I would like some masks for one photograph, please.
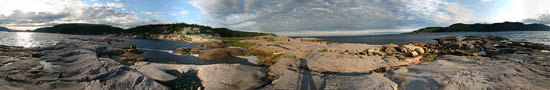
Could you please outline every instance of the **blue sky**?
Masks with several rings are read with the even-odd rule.
[[[429,26],[447,26],[454,23],[491,23],[507,21],[550,24],[550,0],[0,0],[0,26],[21,30],[30,30],[41,27],[45,27],[63,23],[83,23],[106,24],[126,28],[130,28],[140,25],[164,23],[177,23],[181,22],[199,24],[217,27],[226,27],[234,30],[264,32],[271,32],[282,35],[361,35],[383,33],[401,33]]]

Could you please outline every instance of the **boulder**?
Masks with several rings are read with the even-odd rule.
[[[202,49],[198,48],[194,48],[190,50],[190,53],[193,54],[199,54],[200,53]]]
[[[177,48],[177,49],[172,51],[172,53],[181,54],[190,52],[192,50],[189,48],[183,47],[181,48]]]
[[[129,52],[126,52],[121,55],[120,56],[118,60],[122,62],[122,63],[129,64],[135,64],[133,63],[138,62],[147,61],[146,57],[142,56],[141,55]]]

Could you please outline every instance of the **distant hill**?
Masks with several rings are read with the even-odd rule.
[[[266,35],[274,35],[272,34],[263,33],[255,32],[248,32],[231,30],[226,28],[214,28],[207,26],[200,25],[194,24],[178,23],[174,23],[176,24],[158,24],[148,25],[138,26],[133,28],[127,29],[121,32],[123,34],[143,35],[160,34],[192,34],[190,35],[197,34],[203,34],[221,37],[248,37]]]
[[[448,27],[428,27],[417,30],[412,32],[413,34],[422,33],[442,32],[490,32],[509,31],[550,31],[550,27],[543,24],[526,24],[518,22],[504,22],[504,23],[484,24],[465,24],[459,23],[451,25]]]
[[[109,25],[97,24],[93,24],[75,23],[71,23],[69,24],[61,24],[55,25],[51,27],[47,27],[35,29],[33,32],[40,32],[53,33],[72,34],[90,35],[94,35],[111,34],[120,32],[124,29],[118,27],[114,27]]]
[[[10,31],[12,30],[5,27],[0,27],[0,31]]]

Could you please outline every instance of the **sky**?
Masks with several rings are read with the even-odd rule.
[[[206,25],[214,27],[223,27],[243,31],[266,32],[290,36],[316,36],[339,35],[363,35],[396,33],[407,32],[428,26],[446,26],[456,23],[494,23],[507,21],[516,22],[550,24],[550,0],[0,0],[0,26],[18,30],[31,30],[42,27],[46,27],[64,23],[81,23],[104,24],[125,28],[129,28],[141,25],[165,23],[186,23]]]

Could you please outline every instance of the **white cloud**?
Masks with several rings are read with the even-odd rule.
[[[534,23],[545,24],[550,25],[550,14],[543,14],[538,17],[533,19],[533,18],[524,19],[523,22],[530,23]]]
[[[125,6],[124,4],[120,3],[107,3],[106,6],[111,7],[121,8]]]
[[[402,29],[414,27],[419,27],[437,25],[446,25],[458,22],[468,21],[471,11],[458,3],[454,3],[437,0],[304,0],[213,0],[194,0],[189,3],[200,9],[202,13],[207,15],[213,20],[210,24],[218,26],[224,26],[239,30],[258,31],[269,31],[269,26],[272,26],[274,32],[289,32],[312,31],[329,31],[333,30],[348,31],[391,29]]]
[[[480,0],[480,2],[491,2],[493,0]]]
[[[136,13],[130,12],[125,12],[124,8],[124,4],[117,3],[95,4],[92,5],[86,4],[79,0],[32,0],[34,1],[26,0],[0,0],[0,25],[5,26],[11,28],[23,28],[32,29],[42,27],[51,26],[56,24],[67,23],[82,23],[105,24],[126,28],[133,27],[139,25],[155,23],[161,23],[165,21],[163,20],[139,17]],[[123,10],[121,11],[114,8],[116,8]]]
[[[180,14],[184,15],[189,13],[188,12],[187,10],[183,10],[179,12],[181,13]]]

